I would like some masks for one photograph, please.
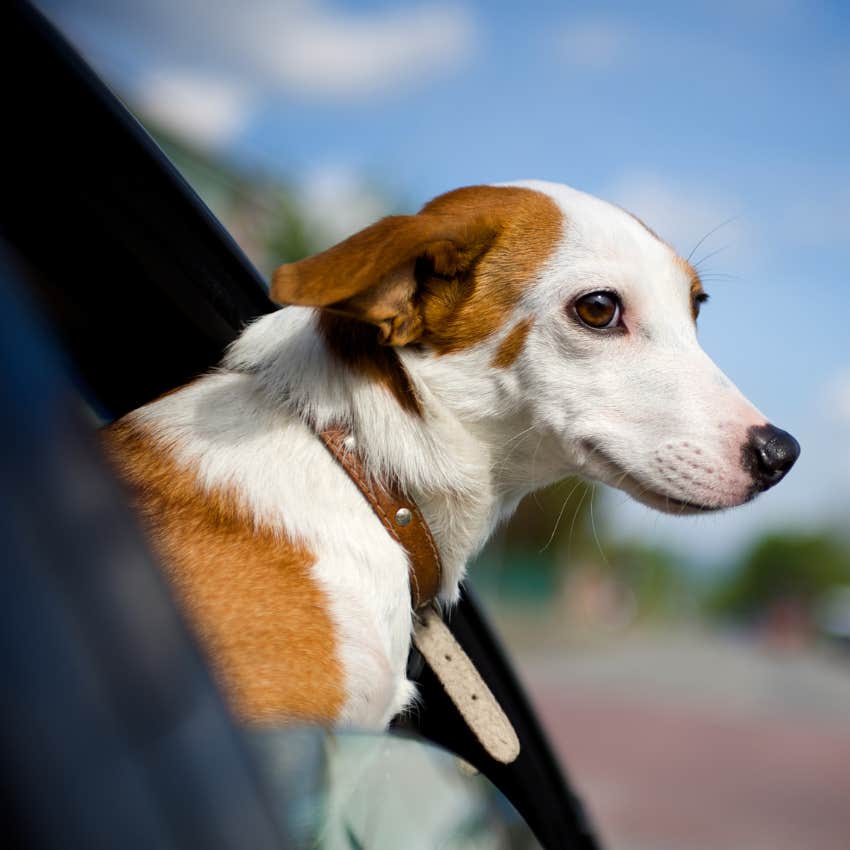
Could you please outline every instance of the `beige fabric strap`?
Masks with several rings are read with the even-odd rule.
[[[438,678],[444,689],[488,754],[498,762],[508,764],[514,761],[520,753],[520,743],[512,725],[471,661],[457,642],[437,611],[431,607],[422,611],[414,632],[414,643]]]

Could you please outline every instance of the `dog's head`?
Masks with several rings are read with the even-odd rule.
[[[313,258],[281,267],[275,274],[270,294],[279,303],[312,305],[361,329],[373,326],[368,339],[415,355],[448,390],[442,394],[467,419],[520,422],[543,451],[552,474],[528,481],[529,486],[573,472],[619,487],[650,506],[679,513],[720,509],[741,504],[780,481],[800,454],[795,438],[768,423],[702,351],[697,341],[696,320],[706,296],[696,271],[642,223],[619,208],[562,185],[532,182],[508,186],[470,187],[439,196],[416,215],[388,217]],[[408,392],[396,393],[417,415]]]

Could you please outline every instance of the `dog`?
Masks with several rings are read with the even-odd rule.
[[[771,425],[699,348],[695,322],[706,296],[696,270],[638,219],[616,206],[560,184],[532,181],[457,189],[430,201],[418,214],[387,217],[316,256],[278,268],[271,283],[272,300],[290,306],[252,322],[232,345],[218,369],[124,417],[103,431],[107,451],[127,483],[175,590],[238,715],[255,722],[306,721],[382,729],[416,697],[405,673],[413,622],[407,555],[317,435],[327,427],[345,426],[369,476],[395,482],[421,509],[443,563],[438,596],[447,604],[456,600],[467,563],[527,493],[573,474],[615,486],[653,508],[678,514],[710,512],[742,504],[782,480],[800,453],[795,438]]]

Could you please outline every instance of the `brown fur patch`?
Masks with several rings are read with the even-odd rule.
[[[501,342],[491,362],[494,367],[505,369],[510,367],[516,360],[522,348],[533,321],[531,318],[526,318],[516,324]]]
[[[699,304],[697,297],[704,292],[703,286],[699,275],[693,266],[686,260],[677,256],[677,261],[688,276],[690,283],[690,300],[692,316],[696,322],[699,312]]]
[[[436,273],[450,275],[467,269],[489,245],[494,235],[491,218],[486,209],[478,209],[468,216],[434,215],[391,216],[381,220],[318,255],[282,266],[274,272],[270,291],[272,298],[279,303],[323,307],[333,312],[373,324],[378,328],[380,342],[392,345],[404,345],[419,339],[422,329],[422,319],[417,300],[417,283],[414,273],[417,259],[426,257]]]
[[[352,370],[385,387],[403,409],[414,415],[422,415],[421,405],[410,379],[401,362],[397,353],[393,348],[381,345],[378,341],[376,329],[359,321],[327,312],[321,312],[319,318],[319,328],[331,352]]]
[[[456,190],[436,198],[424,207],[422,213],[471,219],[485,212],[493,232],[488,249],[481,254],[468,272],[448,279],[437,273],[422,276],[420,295],[425,330],[422,339],[442,354],[465,349],[483,340],[505,325],[523,292],[563,237],[565,220],[556,203],[546,195],[531,189],[515,187],[474,186]]]
[[[431,201],[417,215],[387,217],[316,256],[280,267],[274,274],[271,291],[274,301],[320,307],[331,313],[377,326],[377,341],[395,346],[425,342],[441,353],[464,349],[486,338],[505,324],[522,292],[563,237],[563,215],[555,202],[543,193],[528,188],[476,186],[454,190]]]
[[[107,450],[120,475],[131,485],[138,508],[180,600],[238,715],[249,721],[298,720],[333,722],[344,703],[343,674],[337,655],[328,601],[309,573],[315,558],[309,550],[284,536],[255,528],[255,522],[230,492],[203,493],[192,470],[178,466],[167,447],[135,425],[122,420],[102,430]]]

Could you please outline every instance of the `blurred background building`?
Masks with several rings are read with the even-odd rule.
[[[604,488],[570,480],[529,498],[471,568],[472,581],[499,625],[569,769],[613,850],[845,850],[850,842],[850,351],[846,326],[850,302],[850,6],[797,0],[717,0],[711,3],[319,2],[315,0],[146,0],[43,0],[39,3],[148,128],[262,272],[320,250],[388,212],[413,211],[432,196],[459,185],[533,177],[566,182],[630,208],[686,256],[692,251],[712,300],[699,322],[703,346],[770,419],[799,437],[804,454],[786,482],[754,503],[730,513],[698,518],[661,517]]]

